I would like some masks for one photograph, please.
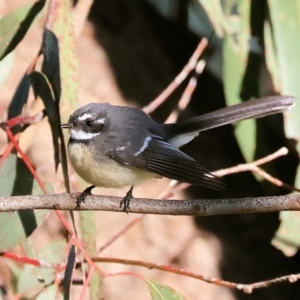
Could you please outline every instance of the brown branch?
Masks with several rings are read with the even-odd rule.
[[[130,208],[130,213],[170,215],[184,215],[203,216],[246,213],[256,213],[295,210],[300,210],[300,195],[294,194],[280,196],[258,197],[230,199],[210,199],[188,200],[158,200],[142,198],[136,198],[131,201]],[[76,206],[76,198],[79,194],[65,194],[42,195],[36,196],[32,195],[7,197],[0,197],[0,211],[12,211],[30,209],[47,209],[70,210],[75,210]],[[123,212],[119,205],[122,198],[109,196],[96,196],[92,195],[87,197],[86,202],[81,204],[80,210],[97,210],[106,211]]]
[[[181,71],[169,85],[159,96],[146,106],[142,110],[148,114],[152,112],[164,102],[174,91],[185,79],[191,71],[195,69],[197,65],[199,57],[204,51],[208,44],[208,40],[206,38],[202,38],[195,51],[188,62]]]
[[[297,282],[300,278],[300,274],[292,274],[264,281],[248,284],[243,284],[232,282],[227,281],[209,276],[187,271],[170,265],[164,265],[134,260],[116,258],[104,257],[91,258],[94,262],[109,263],[116,263],[126,265],[131,265],[143,267],[150,269],[155,269],[176,274],[182,275],[217,285],[235,289],[241,290],[246,293],[251,293],[255,289],[264,288],[274,284],[288,281],[292,283]]]
[[[238,284],[237,287],[238,289],[250,294],[255,289],[268,287],[269,286],[278,283],[290,281],[288,282],[293,283],[299,280],[300,278],[300,274],[291,274],[289,275],[283,276],[275,278],[270,280],[262,281],[256,283],[250,284]]]
[[[289,191],[300,191],[300,189],[287,184],[272,176],[266,172],[259,168],[257,166],[271,161],[279,157],[287,154],[288,152],[287,148],[283,147],[271,154],[256,161],[249,163],[244,164],[240,164],[235,166],[224,169],[222,169],[212,172],[215,176],[222,177],[231,174],[242,172],[250,171],[256,173],[266,180],[276,185],[286,189]],[[169,191],[168,197],[174,196],[172,195],[183,190],[189,187],[190,185],[189,183],[179,182],[172,180],[171,183],[174,187],[172,191]]]
[[[287,148],[283,147],[281,148],[275,152],[267,156],[253,162],[244,164],[240,164],[236,166],[224,169],[223,169],[213,172],[216,176],[223,177],[223,176],[235,173],[243,172],[248,171],[253,171],[253,166],[258,166],[266,163],[276,159],[281,156],[288,154],[288,152]]]
[[[169,116],[165,123],[175,123],[177,120],[180,113],[184,111],[190,102],[192,97],[193,93],[197,86],[197,78],[203,71],[205,66],[205,62],[204,60],[200,60],[197,64],[196,68],[195,69],[195,75],[192,76],[189,81],[180,99],[176,108]]]

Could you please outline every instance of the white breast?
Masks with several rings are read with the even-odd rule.
[[[98,157],[95,160],[95,154],[91,152],[87,145],[80,143],[72,143],[68,145],[68,152],[70,160],[77,174],[85,181],[91,184],[99,187],[114,188],[119,188],[127,186],[136,186],[148,180],[159,177],[158,175],[144,171],[134,167],[123,165],[106,156]]]

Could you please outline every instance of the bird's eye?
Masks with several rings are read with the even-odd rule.
[[[93,122],[91,120],[87,120],[85,123],[88,127],[92,126]]]

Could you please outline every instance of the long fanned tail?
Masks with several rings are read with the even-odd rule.
[[[257,118],[281,112],[292,107],[295,103],[295,98],[291,96],[272,96],[246,101],[242,103],[224,108],[205,114],[198,116],[177,124],[165,124],[170,137],[174,134],[179,135],[187,133],[199,132],[220,126],[251,118]]]

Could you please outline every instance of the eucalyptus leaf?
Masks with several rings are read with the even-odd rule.
[[[56,270],[53,268],[39,268],[38,272],[36,272],[36,267],[29,265],[24,265],[24,266],[19,278],[17,288],[17,292],[22,294],[31,293],[34,291],[39,291],[43,287],[51,284],[54,280]],[[53,242],[45,247],[38,253],[37,258],[45,262],[52,263],[62,263],[64,259],[65,252],[66,242],[62,240],[58,240]],[[42,278],[38,278],[37,273],[40,273],[42,276]]]
[[[152,300],[184,300],[185,298],[180,294],[173,289],[168,286],[162,285],[160,283],[147,279],[148,280],[144,280],[147,282],[149,289],[151,293]]]
[[[29,210],[22,210],[15,212],[2,212],[0,220],[0,252],[14,247],[20,243],[30,235],[42,222],[48,214],[48,210],[41,210],[37,211]],[[22,160],[14,155],[10,155],[6,160],[0,170],[0,196],[4,197],[22,195],[31,195],[34,189],[36,194],[42,194],[42,191],[25,164]],[[47,188],[49,188],[51,193],[51,188],[49,185]]]
[[[55,99],[57,103],[60,101],[61,93],[60,69],[59,52],[59,46],[58,41],[54,33],[46,28],[44,30],[42,48],[42,52],[44,56],[44,59],[42,67],[42,71],[48,79],[54,91]]]
[[[16,10],[0,19],[0,61],[15,48],[23,38],[37,15],[43,8],[46,1],[45,0],[41,0],[36,3],[24,6],[17,10]]]
[[[13,65],[14,57],[14,52],[11,52],[10,54],[5,57],[5,58],[0,61],[0,87],[6,81],[10,73],[11,69]]]
[[[53,31],[57,38],[58,36],[59,46],[60,69],[61,87],[62,92],[60,102],[61,122],[66,122],[73,111],[77,108],[78,100],[78,86],[77,82],[78,76],[78,60],[76,55],[75,38],[73,28],[73,23],[72,0],[66,0],[64,1],[60,1],[56,7],[56,11],[53,11],[54,15]]]
[[[60,161],[59,148],[59,137],[60,131],[59,112],[56,104],[55,103],[55,99],[48,79],[45,74],[35,71],[30,74],[31,81],[35,95],[40,97],[45,105],[46,113],[47,114],[51,129],[53,143],[54,153],[55,169],[57,170],[58,165]]]
[[[25,73],[22,78],[15,92],[11,102],[10,103],[8,110],[8,119],[11,119],[20,115],[24,106],[27,101],[29,93],[30,85],[30,79],[27,73]],[[12,132],[15,134],[20,131],[20,127],[19,125],[12,128]]]

